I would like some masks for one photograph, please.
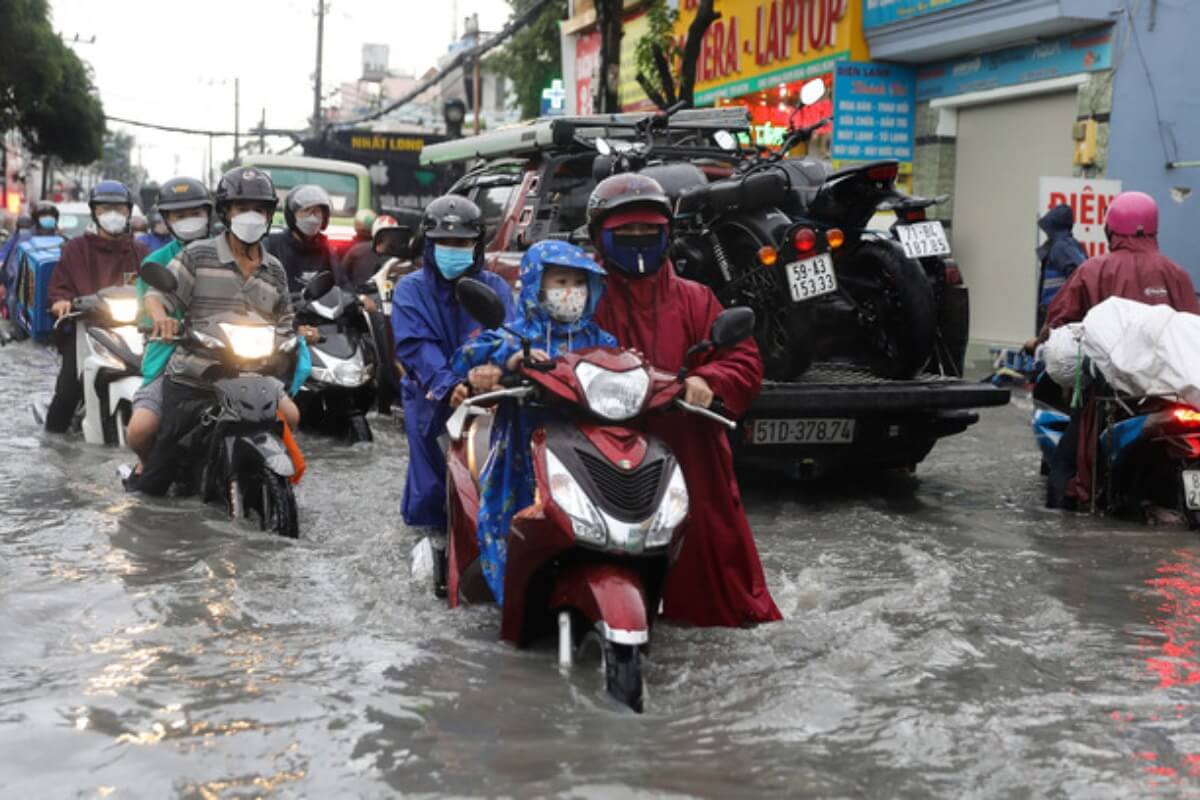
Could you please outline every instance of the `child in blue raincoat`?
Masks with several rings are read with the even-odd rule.
[[[562,241],[541,241],[529,249],[522,259],[519,318],[508,327],[531,342],[533,359],[547,360],[569,351],[598,346],[617,347],[617,339],[596,325],[593,316],[604,290],[604,270],[580,248]],[[533,431],[545,420],[544,412],[507,403],[499,410],[493,431],[491,452],[481,474],[481,493],[477,535],[485,579],[498,603],[503,605],[507,539],[513,515],[533,502],[533,473],[530,461],[530,444]],[[523,354],[520,339],[505,330],[483,331],[456,351],[451,368],[466,378],[473,368],[494,364],[510,372],[518,368]]]

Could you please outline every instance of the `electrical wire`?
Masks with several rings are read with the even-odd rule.
[[[252,128],[236,132],[187,128],[176,126],[171,126],[134,120],[113,116],[105,117],[111,121],[134,126],[168,132],[213,137],[227,137],[240,136],[250,138],[254,136],[270,136],[287,137],[297,141],[301,140],[306,132],[302,131],[268,128],[263,130]]]

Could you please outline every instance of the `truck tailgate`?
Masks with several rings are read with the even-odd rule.
[[[796,381],[786,382],[765,381],[761,392],[751,408],[750,415],[809,415],[858,414],[876,412],[913,412],[953,410],[1007,405],[1011,391],[985,383],[931,375],[912,380],[895,380],[877,377],[863,368],[837,364],[815,364]]]

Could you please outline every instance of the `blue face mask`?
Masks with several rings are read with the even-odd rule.
[[[667,231],[663,227],[658,233],[646,235],[618,235],[616,229],[605,230],[602,234],[602,242],[606,265],[611,264],[630,276],[636,278],[654,275],[660,269],[666,258],[667,250]]]
[[[437,267],[442,276],[448,280],[455,280],[466,272],[475,264],[475,247],[455,247],[440,245],[435,245],[434,252],[434,259]]]
[[[43,216],[38,219],[40,227],[51,230],[56,227],[57,220],[52,216]]]

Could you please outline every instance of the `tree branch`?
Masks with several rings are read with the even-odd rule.
[[[714,0],[700,0],[696,15],[689,27],[682,60],[680,82],[680,100],[686,101],[687,107],[694,107],[694,91],[697,63],[701,50],[703,37],[710,25],[721,17],[720,13],[714,11]]]

